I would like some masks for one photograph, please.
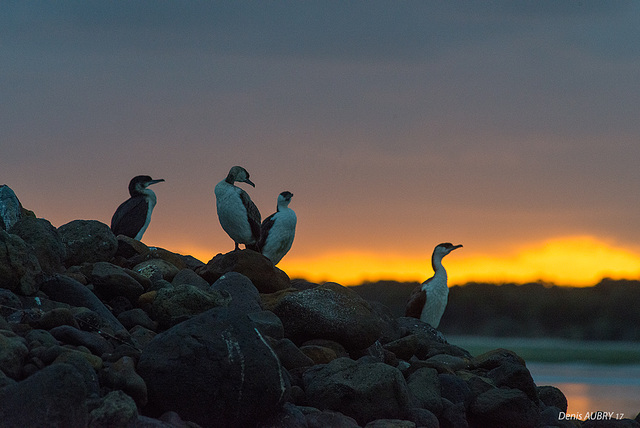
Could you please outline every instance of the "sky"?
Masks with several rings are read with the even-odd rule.
[[[432,275],[430,259],[434,246],[445,241],[465,245],[444,260],[451,284],[472,281],[546,281],[566,285],[592,285],[604,277],[637,279],[640,275],[640,78],[640,2],[628,1],[333,1],[136,1],[0,2],[0,184],[10,185],[24,206],[57,227],[76,219],[94,219],[108,224],[116,207],[128,197],[127,182],[141,173],[167,180],[152,187],[159,200],[142,242],[208,260],[235,247],[218,223],[213,189],[234,164],[246,167],[256,188],[243,184],[265,218],[275,211],[277,194],[287,189],[294,194],[290,207],[298,214],[294,246],[278,266],[293,277],[351,285],[367,280],[423,281]]]

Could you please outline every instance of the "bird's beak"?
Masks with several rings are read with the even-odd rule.
[[[461,244],[457,245],[456,245],[452,247],[452,251],[453,250],[463,247],[463,245]]]
[[[255,185],[250,179],[247,179],[243,181],[245,182],[253,187],[255,187]]]
[[[154,179],[156,180],[152,180],[148,182],[147,186],[150,185],[166,181],[163,179]]]

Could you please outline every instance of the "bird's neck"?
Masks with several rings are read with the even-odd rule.
[[[432,265],[434,272],[434,278],[439,278],[437,279],[445,280],[444,281],[446,285],[447,275],[446,271],[442,263],[442,258],[433,256],[432,259]]]
[[[151,189],[145,188],[140,192],[151,204],[155,205],[156,201],[157,203],[157,198],[155,194]]]
[[[285,211],[287,208],[288,210],[288,203],[284,202],[286,203],[278,203],[277,206],[277,210],[278,212]]]

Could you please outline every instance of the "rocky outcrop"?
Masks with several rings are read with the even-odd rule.
[[[163,249],[152,248],[125,236],[114,237],[106,224],[78,219],[57,229],[18,206],[7,190],[0,188],[0,197],[10,201],[0,205],[3,227],[0,231],[0,427],[278,427],[305,428],[335,426],[344,427],[559,427],[596,426],[559,418],[567,409],[567,400],[557,387],[535,385],[524,360],[510,350],[498,349],[476,356],[448,342],[439,331],[413,318],[393,318],[382,305],[367,302],[350,289],[337,284],[291,283],[287,275],[258,253],[247,250],[218,255],[207,264]],[[636,420],[607,421],[608,426],[640,426]]]

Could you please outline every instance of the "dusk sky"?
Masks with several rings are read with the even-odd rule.
[[[294,194],[290,207],[298,214],[298,229],[291,251],[278,266],[291,276],[353,284],[365,279],[423,280],[431,276],[430,255],[440,241],[465,245],[444,260],[451,282],[544,280],[569,285],[594,285],[601,277],[640,278],[640,1],[324,1],[320,2],[86,1],[0,2],[0,184],[10,185],[25,206],[57,227],[76,219],[96,219],[108,224],[117,206],[128,197],[127,182],[142,173],[167,180],[153,186],[159,200],[143,242],[204,260],[235,247],[218,223],[213,189],[234,164],[246,167],[256,188],[239,183],[253,198],[264,218],[275,211],[277,194],[287,189]]]

